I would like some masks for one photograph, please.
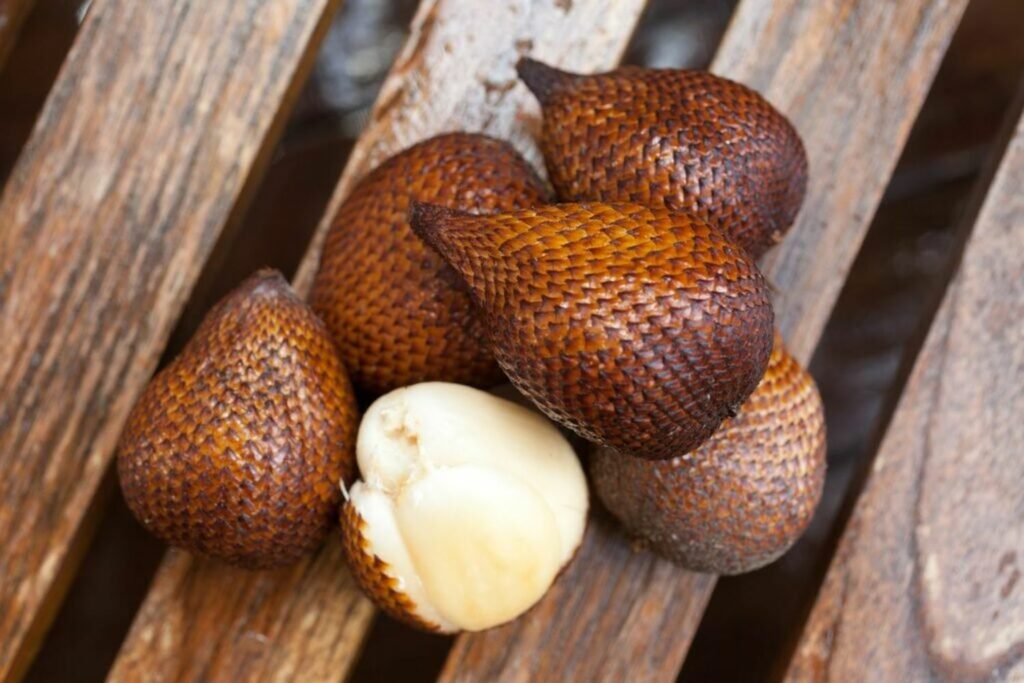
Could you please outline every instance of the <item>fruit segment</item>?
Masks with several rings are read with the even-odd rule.
[[[552,582],[562,562],[559,535],[553,512],[544,499],[526,483],[484,467],[463,465],[432,472],[416,481],[401,494],[396,507],[399,526],[430,599],[444,618],[468,630],[479,630],[512,619],[538,600]]]
[[[356,451],[362,478],[351,488],[341,517],[347,558],[358,581],[379,606],[397,618],[421,627],[442,632],[486,629],[517,617],[541,598],[582,541],[588,505],[585,477],[572,447],[554,425],[531,410],[466,386],[442,383],[423,383],[391,392],[372,404],[360,428]]]

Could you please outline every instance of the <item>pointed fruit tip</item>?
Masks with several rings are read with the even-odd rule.
[[[409,223],[414,233],[431,246],[435,246],[437,233],[441,230],[446,220],[464,213],[459,211],[435,204],[417,201],[413,201],[409,211]]]
[[[287,283],[282,273],[277,269],[269,267],[263,267],[254,272],[250,277],[253,281],[260,281],[282,283],[288,284]]]
[[[238,291],[247,291],[252,294],[292,292],[290,285],[281,272],[272,268],[261,268],[252,274],[237,287]]]
[[[523,57],[516,63],[516,71],[521,79],[542,105],[546,104],[552,95],[576,78],[576,74],[564,71],[528,57]]]

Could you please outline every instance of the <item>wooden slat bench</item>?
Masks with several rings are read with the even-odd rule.
[[[112,451],[128,410],[151,374],[217,241],[231,239],[337,1],[325,0],[218,2],[95,0],[0,202],[0,324],[5,342],[0,371],[0,681],[23,675],[73,575],[111,486]],[[953,678],[1024,675],[1024,588],[1016,586],[1024,563],[1024,514],[1020,501],[1024,358],[1023,144],[1018,128],[980,211],[961,271],[947,294],[789,670],[792,680],[917,680],[938,671]],[[761,265],[776,287],[777,318],[796,357],[809,361],[967,0],[741,0],[710,69],[760,90],[796,123],[812,164],[807,201],[791,234]],[[525,53],[581,72],[607,69],[618,63],[644,7],[644,0],[529,0],[499,4],[472,0],[422,0],[406,44],[393,66],[293,284],[307,294],[326,227],[357,179],[383,158],[421,139],[452,129],[479,130],[510,140],[538,167],[536,103],[515,77],[514,62]],[[334,537],[315,557],[286,570],[253,574],[169,550],[110,672],[113,680],[342,680],[357,663],[375,611],[345,571]],[[459,681],[675,680],[714,586],[716,577],[690,573],[631,547],[616,531],[595,520],[578,558],[536,608],[508,626],[457,638],[440,677]],[[991,505],[993,495],[1017,495],[1017,507]],[[11,40],[0,25],[0,65]],[[971,592],[954,566],[982,587]]]

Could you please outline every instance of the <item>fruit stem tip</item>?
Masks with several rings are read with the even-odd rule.
[[[251,277],[256,280],[278,281],[286,283],[287,282],[282,273],[275,268],[264,266],[254,272]]]
[[[516,65],[516,70],[520,78],[541,104],[546,104],[550,97],[572,80],[576,78],[576,75],[553,67],[528,57],[521,57]]]
[[[279,270],[267,267],[263,267],[258,270],[248,277],[238,288],[245,289],[254,294],[285,291],[290,292],[291,288],[287,280]]]
[[[447,219],[460,214],[461,212],[439,205],[417,201],[413,201],[409,211],[409,223],[414,233],[431,246],[435,246],[437,234],[442,228]]]

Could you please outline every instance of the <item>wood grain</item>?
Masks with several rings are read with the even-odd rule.
[[[816,344],[942,56],[966,4],[965,0],[916,0],[885,4],[870,0],[789,0],[771,3],[746,0],[739,6],[711,68],[760,91],[793,120],[806,145],[810,161],[808,196],[798,222],[782,245],[766,258],[764,270],[779,290],[776,300],[777,319],[795,356],[806,364]],[[513,623],[485,634],[460,636],[441,676],[445,681],[613,680],[628,667],[632,680],[674,680],[715,582],[713,577],[672,569],[663,561],[641,552],[611,567],[593,545],[616,546],[623,554],[625,542],[589,532],[581,558],[570,567],[533,613]],[[609,613],[597,624],[578,619],[581,608],[569,609],[584,585],[591,601]],[[628,614],[667,615],[631,623],[628,632],[623,626]]]
[[[7,57],[12,49],[22,25],[30,12],[36,0],[0,0],[0,70],[4,65]]]
[[[808,148],[811,176],[806,200],[797,224],[781,246],[767,255],[762,268],[777,288],[776,301],[777,320],[794,355],[807,363],[819,339],[935,73],[967,4],[966,0],[914,0],[910,2],[874,2],[870,0],[788,0],[767,4],[746,0],[736,14],[711,69],[754,86],[793,119]]]
[[[1020,489],[1024,468],[1020,450],[1024,440],[1024,225],[1024,122],[1021,118],[977,220],[958,273],[948,289],[874,463],[872,473],[843,536],[788,673],[791,681],[860,680],[887,681],[945,680],[1007,681],[1024,679],[1024,498]]]
[[[354,588],[344,571],[340,544],[332,538],[321,555],[321,561],[272,572],[251,572],[241,577],[239,570],[211,561],[197,561],[183,551],[171,550],[165,559],[133,627],[130,647],[121,652],[109,680],[208,681],[298,680],[323,681],[343,679],[353,653],[360,650],[373,607]]]
[[[86,543],[91,510],[127,411],[153,370],[168,335],[207,254],[266,159],[296,83],[332,7],[330,0],[282,0],[272,3],[195,3],[171,1],[96,0],[0,200],[0,327],[6,337],[0,364],[0,603],[0,678],[16,678],[29,660]]]
[[[303,294],[308,292],[319,258],[319,246],[331,218],[358,178],[384,158],[421,139],[450,130],[479,130],[510,140],[531,159],[540,161],[531,133],[540,114],[531,94],[516,80],[514,64],[522,54],[532,54],[569,68],[605,69],[618,62],[643,7],[643,0],[600,0],[572,3],[555,0],[525,0],[496,4],[465,0],[427,0],[420,5],[407,41],[381,90],[369,125],[357,143],[294,285]],[[352,582],[339,557],[336,538],[318,555],[287,574],[267,575],[227,569],[177,553],[169,554],[122,648],[110,678],[130,681],[147,670],[149,679],[188,680],[195,674],[218,673],[210,678],[277,679],[295,676],[316,681],[327,671],[332,678],[343,679],[354,664],[373,612]],[[310,646],[311,639],[325,646]]]
[[[644,681],[674,678],[696,630],[715,581],[712,575],[683,572],[669,562],[633,550],[610,520],[601,515],[593,515],[581,550],[571,566],[542,601],[524,616],[509,625],[476,634],[459,636],[446,664],[440,680],[480,681]]]

